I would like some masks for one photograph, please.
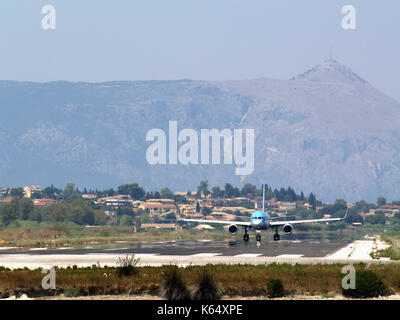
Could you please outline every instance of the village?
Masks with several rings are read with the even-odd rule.
[[[167,188],[162,189],[161,192],[146,192],[136,184],[119,186],[118,191],[107,191],[113,195],[104,195],[108,192],[90,191],[82,192],[73,187],[74,197],[71,199],[79,199],[89,204],[94,209],[101,211],[107,218],[107,224],[122,224],[121,219],[125,225],[131,225],[134,232],[145,231],[152,228],[167,230],[175,230],[188,227],[188,224],[176,223],[183,218],[190,219],[247,221],[253,212],[262,207],[262,196],[255,186],[248,184],[241,189],[235,188],[236,192],[229,192],[232,186],[228,183],[225,187],[228,191],[218,187],[208,190],[208,182],[202,181],[197,191],[177,192],[173,193]],[[365,223],[384,224],[400,216],[400,204],[396,202],[387,205],[385,198],[378,198],[377,204],[369,204],[364,201],[353,203],[338,199],[334,204],[329,204],[316,200],[312,192],[309,197],[304,197],[303,192],[298,196],[289,186],[287,190],[283,188],[279,190],[267,189],[269,193],[265,205],[266,209],[272,217],[284,217],[288,216],[302,218],[328,218],[342,216],[345,209],[349,208],[351,213],[346,221],[354,226],[360,226]],[[10,187],[0,187],[0,206],[12,202],[14,198],[21,198],[30,199],[35,208],[51,208],[55,203],[69,202],[65,197],[66,191],[52,187],[54,192],[50,193],[51,197],[46,197],[49,193],[49,187],[42,189],[38,184],[22,188]],[[199,230],[212,230],[220,226],[201,223],[189,226]],[[127,186],[138,188],[140,194],[135,194],[132,190],[122,191]],[[282,195],[286,193],[285,199],[296,197],[296,201],[282,201]],[[231,196],[234,193],[238,196]]]

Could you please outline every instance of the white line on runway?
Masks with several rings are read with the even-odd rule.
[[[235,257],[242,257],[246,258],[247,257],[249,258],[261,256],[263,254],[239,254],[234,256]]]
[[[139,257],[143,256],[144,257],[161,255],[158,253],[132,253],[131,254],[136,256],[134,257]],[[92,255],[99,256],[103,255],[107,256],[107,255],[111,256],[112,255],[116,255],[116,253],[87,253],[83,255]]]
[[[35,251],[46,250],[49,248],[31,248],[28,250]]]
[[[277,258],[299,258],[303,256],[303,254],[284,254],[277,256]]]
[[[199,256],[215,256],[222,255],[222,253],[201,253],[192,255],[191,256],[201,257]]]

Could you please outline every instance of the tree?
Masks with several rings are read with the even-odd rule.
[[[22,188],[18,187],[20,188],[12,188],[10,192],[10,196],[15,197],[22,197],[24,196],[24,192]]]
[[[136,183],[135,183],[131,185],[131,189],[129,195],[130,193],[131,198],[135,200],[139,200],[143,199],[143,198],[145,194],[145,190],[142,188]]]
[[[224,191],[219,188],[221,187],[217,186],[211,189],[212,197],[215,198],[222,198],[224,195]]]
[[[378,197],[377,199],[377,203],[378,207],[385,205],[386,205],[386,199],[383,197]]]
[[[232,185],[230,183],[226,183],[225,186],[225,195],[227,198],[231,198],[233,195],[234,189]]]
[[[256,186],[249,183],[245,183],[241,191],[241,194],[244,196],[250,195],[252,196],[256,195],[257,191],[257,187]]]
[[[133,220],[132,216],[124,215],[120,218],[120,225],[123,226],[132,226],[133,222]]]
[[[198,192],[201,196],[201,192],[204,196],[206,196],[210,193],[208,189],[208,181],[206,180],[204,180],[200,182],[200,184],[197,189],[198,189]]]
[[[56,197],[62,193],[62,190],[54,187],[52,184],[50,187],[47,187],[42,190],[43,197],[46,198],[52,199],[56,199]]]
[[[11,222],[16,220],[17,218],[16,208],[14,204],[10,203],[6,203],[1,207],[0,214],[0,220],[2,224],[6,226],[10,224]]]
[[[201,212],[204,214],[202,215],[207,215],[211,213],[212,211],[213,210],[209,207],[204,207],[206,206],[202,207]]]
[[[312,207],[315,211],[316,207],[316,199],[315,195],[311,192],[309,196],[308,202]]]
[[[18,215],[19,219],[24,220],[30,219],[29,218],[30,214],[34,209],[35,208],[33,203],[31,199],[26,198],[22,198],[15,204],[17,205]]]
[[[82,198],[78,190],[73,183],[67,183],[62,194],[62,199],[67,202],[70,202],[76,199]]]
[[[46,210],[47,216],[47,220],[48,220],[54,223],[57,222],[64,222],[67,218],[67,206],[65,203],[57,202],[54,204]]]
[[[105,213],[104,211],[100,210],[95,210],[94,215],[94,225],[98,225],[97,226],[101,225],[105,225],[109,219],[109,218]]]
[[[94,219],[95,217],[93,208],[91,208],[90,204],[83,200],[78,199],[80,200],[75,200],[69,205],[68,216],[68,220],[73,222],[77,224],[84,225],[84,224],[93,225],[94,223]]]
[[[376,213],[375,215],[371,215],[366,217],[365,220],[366,223],[375,224],[385,224],[386,222],[386,218],[384,214],[382,213]]]
[[[160,194],[162,198],[174,198],[174,195],[170,189],[166,187],[166,188],[161,189]]]
[[[200,205],[198,201],[196,203],[196,212],[200,212]]]
[[[118,188],[117,193],[121,195],[130,195],[132,199],[137,200],[142,200],[146,194],[145,190],[138,185],[137,183],[132,183],[134,184],[128,184],[120,185]]]

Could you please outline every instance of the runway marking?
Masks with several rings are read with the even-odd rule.
[[[158,253],[130,253],[136,257],[140,257],[142,256],[144,257],[151,256],[149,257],[154,256],[161,255]],[[83,255],[95,255],[99,256],[103,255],[107,256],[116,255],[115,253],[87,253]],[[122,253],[121,255],[123,255]]]
[[[235,257],[242,257],[246,258],[247,257],[249,258],[261,256],[263,254],[239,254],[234,256]]]
[[[303,256],[303,254],[283,254],[275,257],[279,258],[299,258]]]
[[[202,256],[215,256],[222,255],[222,253],[200,253],[198,254],[194,254],[190,256],[194,256],[199,257]]]
[[[31,248],[28,250],[35,251],[47,250],[49,248]]]

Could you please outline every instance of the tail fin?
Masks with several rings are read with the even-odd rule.
[[[265,211],[265,189],[264,191],[265,186],[263,183],[262,188],[263,196],[262,209],[263,214]]]

